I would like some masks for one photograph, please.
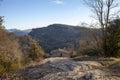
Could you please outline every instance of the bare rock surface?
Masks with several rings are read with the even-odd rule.
[[[110,69],[104,67],[100,62],[96,61],[76,61],[72,59],[68,58],[59,58],[55,57],[57,58],[48,58],[44,60],[40,63],[34,66],[29,67],[16,73],[17,75],[14,76],[12,80],[18,80],[14,78],[18,77],[22,78],[19,80],[120,80],[120,76],[118,72],[117,76],[115,73],[112,73],[111,69],[115,67],[115,65],[117,65],[116,67],[120,68],[118,67],[120,66],[116,64],[111,66]],[[6,79],[9,80],[11,79]],[[18,74],[19,72],[19,76]]]

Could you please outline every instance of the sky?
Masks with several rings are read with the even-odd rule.
[[[51,24],[59,23],[60,24],[77,25],[78,25],[83,22],[88,22],[90,21],[89,16],[90,18],[90,13],[89,9],[85,6],[83,0],[3,0],[0,4],[0,16],[4,16],[4,24],[7,29],[12,29],[14,28],[21,29],[21,30],[34,28],[41,27],[45,27]]]

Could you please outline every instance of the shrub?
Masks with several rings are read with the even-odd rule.
[[[39,59],[44,57],[45,55],[44,51],[42,49],[37,43],[33,43],[33,45],[32,43],[30,49],[29,58],[30,58],[34,61],[39,60]]]
[[[88,48],[84,50],[83,53],[84,55],[93,56],[99,56],[98,53],[97,49],[92,48]]]
[[[74,51],[72,51],[70,55],[71,58],[77,57],[77,53]]]

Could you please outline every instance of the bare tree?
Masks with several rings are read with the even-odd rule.
[[[117,4],[118,0],[84,0],[86,4],[90,7],[91,11],[93,11],[93,12],[96,17],[95,18],[98,23],[98,26],[100,26],[102,33],[102,37],[103,35],[102,40],[102,45],[101,46],[103,50],[102,51],[103,54],[107,53],[107,46],[106,42],[107,38],[107,31],[106,30],[109,25],[110,22],[112,18],[116,17],[119,11],[115,11],[113,14],[113,10],[117,10],[116,9],[118,6],[118,2]]]

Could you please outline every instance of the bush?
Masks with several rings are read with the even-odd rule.
[[[87,48],[89,49],[85,49],[83,52],[84,55],[93,56],[99,56],[97,49],[91,48]]]
[[[21,66],[21,64],[17,57],[12,57],[12,55],[9,55],[5,53],[0,53],[0,73],[10,72],[8,71],[10,71],[19,69]]]
[[[35,42],[36,43],[31,44],[30,50],[29,57],[30,58],[34,61],[39,60],[39,59],[44,57],[45,55],[45,54],[41,47]]]
[[[71,58],[77,57],[77,53],[74,51],[72,51],[70,55]]]

